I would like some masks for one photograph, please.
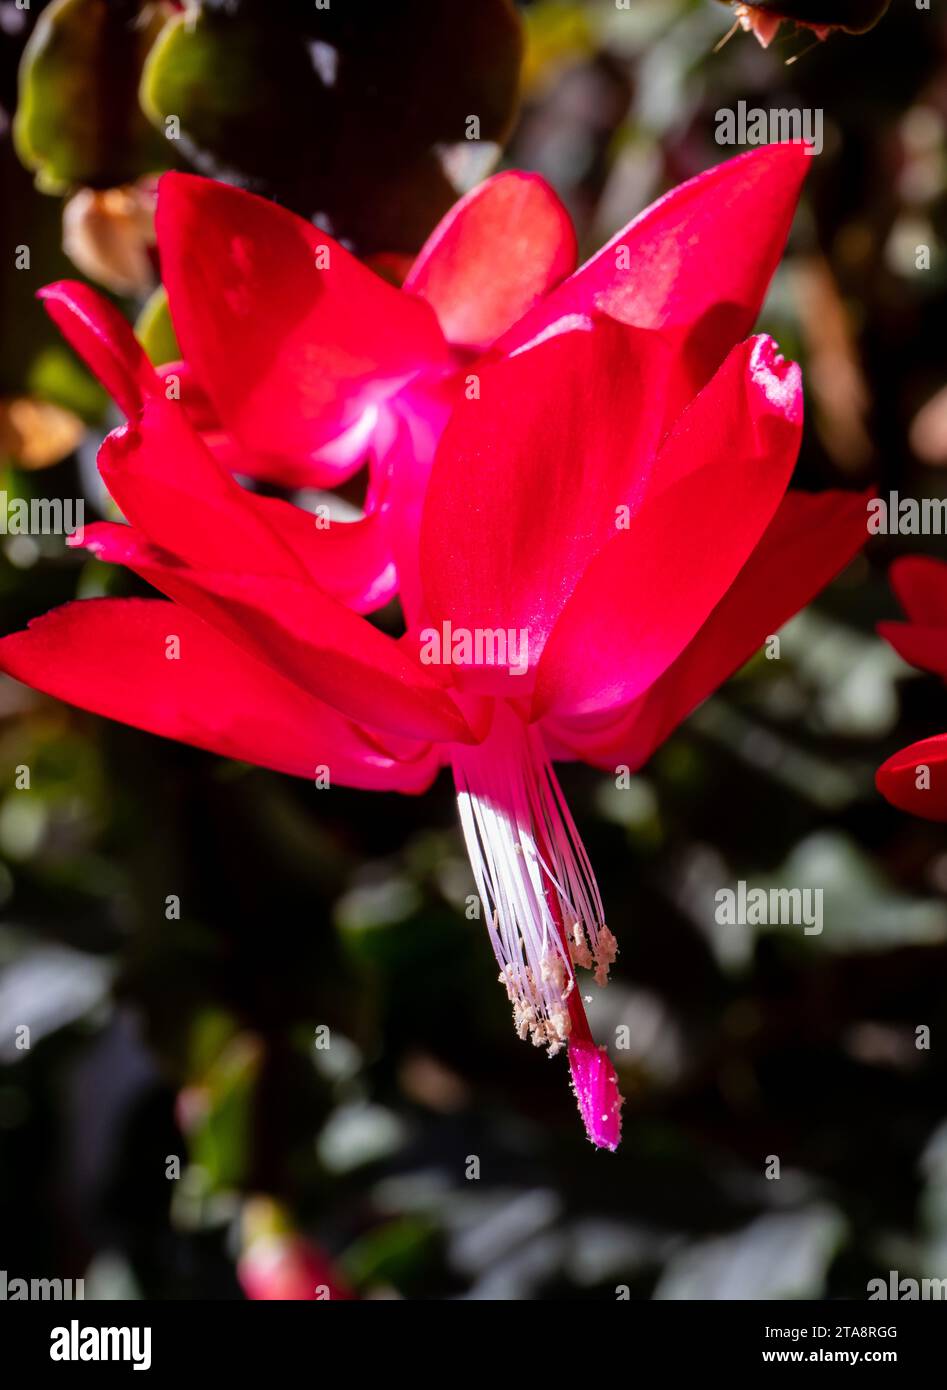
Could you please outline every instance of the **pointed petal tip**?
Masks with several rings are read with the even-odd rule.
[[[55,298],[60,294],[64,285],[68,285],[70,281],[55,281],[44,285],[35,291],[35,298],[44,304],[47,300]]]
[[[742,27],[746,30],[753,32],[759,43],[764,49],[768,48],[778,33],[782,21],[780,17],[754,11],[753,6],[740,6],[738,10]]]
[[[613,1152],[617,1149],[621,1138],[621,1108],[625,1101],[619,1090],[616,1073],[605,1047],[599,1047],[590,1041],[572,1040],[568,1050],[573,1088],[589,1140],[598,1148],[605,1148]]]

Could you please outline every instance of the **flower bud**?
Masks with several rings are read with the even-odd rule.
[[[85,431],[83,423],[74,413],[54,403],[28,396],[0,399],[0,454],[11,459],[22,469],[38,470],[58,463],[77,447]]]
[[[754,3],[737,3],[735,10],[736,20],[743,29],[756,35],[762,46],[767,47],[778,31],[781,23],[785,21],[813,30],[819,38],[825,38],[834,28],[853,34],[866,32],[880,20],[890,4],[890,0],[754,0]]]
[[[63,211],[63,249],[80,271],[91,279],[118,294],[141,296],[150,292],[155,283],[155,270],[151,252],[155,244],[154,216],[155,194],[152,184],[137,184],[103,190],[82,188],[68,200]]]

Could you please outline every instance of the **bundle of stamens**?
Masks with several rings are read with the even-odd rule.
[[[517,1034],[555,1055],[568,1040],[579,1001],[575,988],[575,967],[594,969],[596,982],[604,987],[617,952],[616,939],[606,926],[600,895],[589,860],[537,730],[504,712],[484,745],[458,747],[453,758],[460,820],[503,983],[512,1005]]]

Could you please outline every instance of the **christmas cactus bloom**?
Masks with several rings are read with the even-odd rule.
[[[908,663],[947,680],[947,564],[928,557],[908,557],[895,562],[891,568],[892,586],[909,621],[880,623],[877,630]],[[900,809],[930,820],[947,821],[947,732],[919,741],[897,752],[880,767],[876,775],[876,787],[886,799]]]
[[[417,793],[449,766],[480,899],[518,1033],[553,1054],[567,1049],[574,1089],[590,1140],[612,1150],[619,1144],[621,1095],[607,1051],[594,1043],[583,1005],[580,969],[604,983],[616,951],[591,866],[553,770],[555,760],[580,759],[608,771],[639,767],[679,722],[844,566],[865,538],[863,498],[787,492],[803,423],[800,373],[765,335],[745,339],[785,239],[806,156],[791,146],[746,155],[671,193],[577,274],[515,306],[522,317],[501,332],[512,298],[503,242],[491,243],[506,293],[474,309],[473,285],[487,272],[477,236],[461,237],[465,205],[428,252],[427,293],[439,300],[438,320],[421,294],[379,285],[331,248],[332,270],[313,269],[314,230],[257,200],[195,179],[172,179],[190,255],[171,256],[171,285],[188,283],[189,307],[175,316],[183,350],[198,372],[241,449],[295,449],[310,464],[333,427],[347,431],[366,409],[398,415],[383,478],[396,537],[404,636],[389,638],[354,609],[369,607],[358,546],[282,501],[253,495],[234,480],[183,400],[168,399],[122,320],[86,306],[82,324],[75,289],[53,291],[69,333],[111,386],[130,421],[103,443],[99,468],[129,524],[87,527],[83,543],[102,560],[128,565],[166,598],[74,602],[0,642],[0,668],[37,688],[101,714],[237,758],[310,777],[327,768],[333,783]],[[460,370],[465,389],[453,389],[431,438],[418,441],[422,405]],[[449,356],[423,361],[448,311],[471,295]],[[369,283],[392,311],[377,339],[362,292]],[[346,293],[354,295],[342,350],[331,336]],[[273,219],[286,231],[287,243],[256,241]],[[439,277],[429,264],[454,236],[458,241]],[[403,311],[416,329],[392,339]],[[220,344],[210,335],[216,303]],[[293,236],[307,253],[291,259]]]

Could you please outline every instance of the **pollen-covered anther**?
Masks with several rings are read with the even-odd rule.
[[[604,987],[608,984],[610,966],[614,963],[618,952],[618,945],[614,936],[607,927],[603,925],[598,932],[595,951],[595,981],[600,987]]]
[[[534,1046],[547,1048],[550,1056],[556,1055],[568,1040],[571,1024],[565,1003],[562,1007],[553,1006],[546,1015],[546,1005],[540,992],[536,990],[531,971],[527,971],[519,979],[511,967],[506,967],[498,976],[513,1007],[514,1028],[521,1041],[530,1040]],[[548,963],[544,962],[543,973],[549,972],[547,983],[565,976],[565,967],[560,957],[557,962],[550,956]],[[560,990],[563,1002],[574,986],[573,978],[569,977]]]
[[[561,955],[556,952],[549,952],[543,957],[541,971],[543,983],[551,982],[566,1001],[574,986],[574,979]]]
[[[568,1041],[571,1030],[571,1023],[568,1013],[564,1011],[560,1011],[553,1014],[547,1026],[547,1047],[549,1057],[555,1056]]]
[[[593,969],[593,956],[589,946],[581,923],[577,921],[572,924],[569,946],[570,955],[574,964],[584,969]]]
[[[510,1002],[518,1035],[555,1054],[568,1042],[572,1029],[570,1002],[575,986],[575,967],[600,967],[597,978],[604,978],[615,951],[614,940],[604,929],[602,905],[591,867],[537,731],[500,707],[489,738],[483,745],[457,747],[453,759],[461,822],[481,902],[485,904],[489,933]]]

